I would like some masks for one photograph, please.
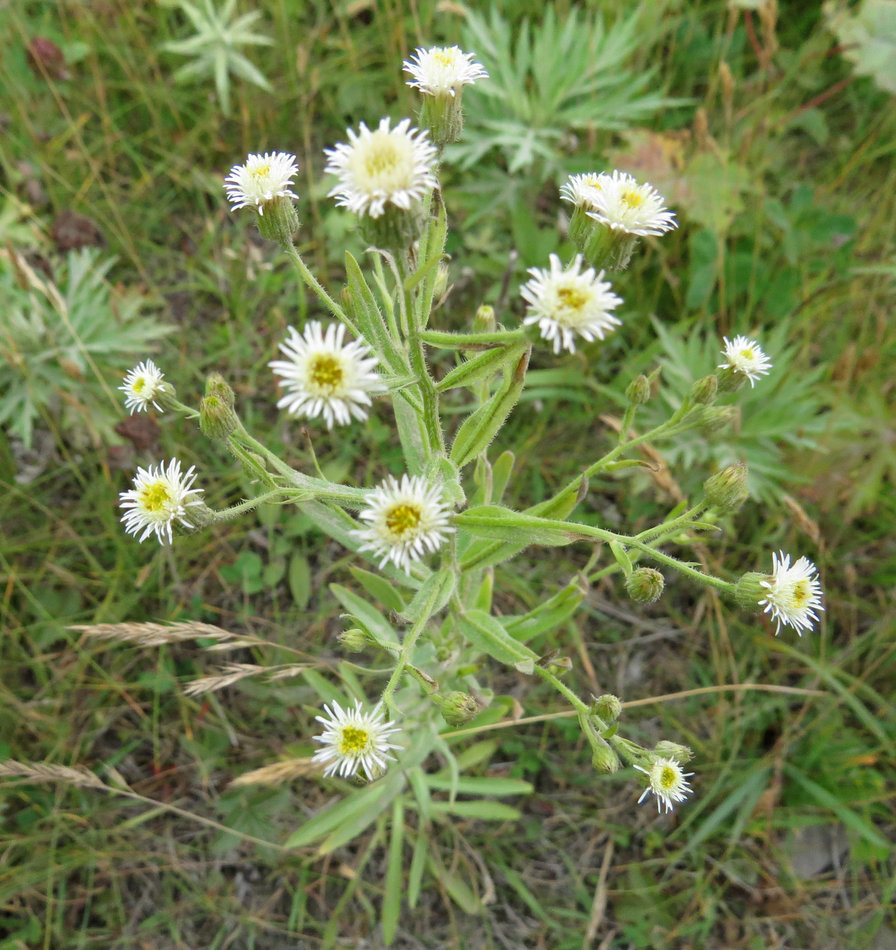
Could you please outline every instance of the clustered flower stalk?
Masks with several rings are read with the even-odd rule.
[[[636,447],[727,424],[731,407],[713,405],[720,394],[758,383],[772,367],[758,343],[744,336],[724,340],[723,363],[693,386],[690,395],[661,425],[634,435],[637,412],[651,397],[655,378],[633,379],[617,443],[548,498],[519,512],[501,502],[513,464],[506,454],[494,460],[489,449],[521,397],[532,347],[546,346],[556,355],[599,343],[625,326],[614,311],[623,303],[605,274],[626,267],[639,239],[663,235],[677,226],[656,190],[619,170],[572,176],[559,195],[574,205],[569,232],[579,251],[568,264],[551,254],[546,268],[531,268],[517,307],[522,318],[482,306],[465,330],[443,330],[431,320],[444,262],[447,219],[438,184],[438,157],[443,146],[460,135],[462,88],[488,76],[474,58],[455,47],[417,51],[405,67],[422,96],[421,128],[383,118],[372,131],[365,124],[327,152],[326,172],[337,179],[329,194],[356,216],[359,230],[374,246],[369,273],[347,252],[345,290],[331,294],[311,272],[293,242],[300,224],[291,181],[299,169],[295,156],[281,152],[254,154],[231,170],[224,184],[233,209],[248,209],[264,235],[277,243],[320,304],[321,316],[288,330],[270,367],[282,390],[277,406],[289,416],[329,430],[363,423],[381,400],[390,399],[406,467],[367,487],[340,484],[292,467],[244,428],[230,386],[217,374],[210,378],[198,411],[181,402],[152,360],[141,363],[124,378],[126,406],[135,411],[175,411],[198,421],[203,434],[223,445],[263,491],[231,508],[215,510],[205,504],[194,465],[184,472],[179,459],[138,470],[132,489],[121,494],[125,528],[142,541],[151,535],[169,545],[176,534],[229,519],[262,503],[297,504],[324,533],[371,562],[404,592],[403,632],[389,639],[360,617],[351,617],[341,641],[348,651],[378,649],[395,666],[372,712],[360,701],[326,708],[316,759],[329,775],[375,780],[402,751],[392,740],[401,728],[403,685],[423,691],[452,728],[468,721],[489,701],[478,675],[489,657],[525,676],[542,677],[575,710],[599,772],[615,772],[624,761],[646,776],[640,800],[651,794],[666,812],[692,792],[682,767],[691,752],[669,741],[649,750],[619,734],[620,701],[609,695],[588,703],[562,680],[572,661],[559,655],[541,656],[527,645],[527,629],[546,631],[572,614],[584,593],[573,579],[527,614],[503,618],[492,611],[493,568],[526,548],[584,544],[593,548],[586,580],[619,576],[621,590],[638,605],[660,599],[670,570],[727,595],[740,606],[769,614],[777,626],[809,631],[823,608],[816,568],[809,560],[776,553],[769,574],[750,573],[737,582],[708,574],[668,551],[716,528],[714,516],[734,511],[747,499],[746,468],[739,462],[707,479],[703,499],[634,535],[576,521],[575,511],[587,505],[589,480],[629,467]],[[456,388],[470,392],[470,410],[458,425],[446,425],[441,397]],[[439,378],[432,373],[429,356],[437,350],[453,352],[456,366]],[[424,670],[428,652],[419,649],[428,640],[439,661]]]

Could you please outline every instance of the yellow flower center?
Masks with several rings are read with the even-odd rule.
[[[315,387],[319,393],[331,395],[344,383],[344,370],[339,360],[330,355],[319,354],[312,357],[308,374],[310,383]]]
[[[581,288],[572,286],[558,288],[557,295],[561,305],[571,311],[578,312],[587,304],[589,297]]]
[[[749,347],[740,351],[740,355],[744,360],[751,361],[755,360],[755,354],[753,348]]]
[[[658,785],[664,790],[668,790],[674,787],[678,781],[678,775],[675,769],[669,765],[665,765],[660,772]]]
[[[260,179],[261,178],[268,175],[271,167],[269,163],[253,168],[250,173],[255,177]]]
[[[585,178],[583,183],[587,186],[599,191],[602,190],[601,187],[598,176],[594,175],[590,175]]]
[[[344,755],[355,755],[364,751],[368,746],[370,742],[370,735],[367,730],[352,726],[344,726],[341,731],[339,746],[340,753]]]
[[[634,208],[640,207],[644,202],[644,197],[640,192],[634,189],[625,189],[621,195],[621,200],[626,203],[629,207]]]
[[[132,385],[132,389],[134,393],[138,394],[143,391],[147,384],[145,377],[141,377],[134,381]]]
[[[797,609],[802,610],[811,599],[812,596],[811,587],[808,581],[804,579],[797,582],[794,587],[792,594],[793,607]]]
[[[447,67],[453,65],[455,57],[452,52],[443,50],[441,50],[435,53],[434,58],[436,60],[442,65]]]
[[[165,507],[171,500],[171,495],[167,487],[164,483],[159,481],[144,488],[141,493],[140,498],[141,505],[146,512],[155,513],[164,511]]]
[[[415,531],[421,520],[421,510],[419,506],[408,504],[399,504],[391,508],[385,518],[386,525],[390,533],[400,538]]]
[[[413,143],[406,137],[379,130],[370,135],[369,139],[358,144],[354,150],[348,166],[360,190],[369,193],[377,192],[391,194],[409,187],[413,183],[414,171]]]

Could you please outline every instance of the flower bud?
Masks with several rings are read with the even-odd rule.
[[[618,697],[611,694],[604,694],[593,701],[591,708],[592,712],[608,725],[616,721],[621,713],[622,709],[622,704]]]
[[[474,318],[473,325],[473,331],[478,333],[485,332],[494,332],[496,329],[496,324],[494,308],[489,305],[482,305],[478,309]]]
[[[689,747],[666,740],[661,740],[654,748],[653,752],[657,757],[662,758],[672,759],[680,765],[687,763],[693,756],[693,752]]]
[[[239,426],[239,420],[231,405],[217,395],[211,395],[203,398],[200,402],[200,413],[199,422],[201,431],[209,438],[223,440],[228,438]]]
[[[650,380],[642,374],[635,377],[628,386],[625,392],[626,397],[631,405],[636,406],[644,405],[648,402],[651,395],[651,391]]]
[[[706,435],[711,435],[727,428],[738,420],[740,415],[739,410],[736,406],[708,406],[703,408],[698,424],[701,431]]]
[[[228,406],[233,408],[235,401],[234,393],[232,389],[221,374],[217,373],[212,373],[207,377],[205,391],[205,396],[214,396],[218,398]]]
[[[745,463],[739,462],[729,466],[712,476],[703,483],[707,501],[720,512],[732,512],[737,511],[750,495],[747,489],[747,467]]]
[[[419,126],[428,130],[432,142],[441,150],[445,145],[455,143],[460,139],[463,129],[463,114],[461,104],[460,88],[456,94],[424,95],[422,101],[418,118]]]
[[[472,695],[459,691],[451,691],[445,694],[435,694],[431,698],[440,709],[443,717],[448,724],[453,727],[459,727],[467,722],[480,712],[483,707]]]
[[[420,202],[415,200],[407,210],[398,207],[390,203],[386,204],[382,214],[377,217],[362,213],[359,224],[362,237],[371,246],[386,250],[395,251],[408,249],[421,235],[426,222],[426,217]]]
[[[733,393],[738,391],[746,385],[748,378],[743,372],[729,366],[723,366],[717,376],[718,382],[718,393],[721,394]]]
[[[349,652],[354,653],[361,653],[371,642],[371,638],[365,631],[357,627],[355,627],[341,632],[337,638],[342,647]]]
[[[713,374],[704,377],[694,383],[691,389],[690,396],[691,400],[696,404],[705,405],[711,405],[717,396],[719,387],[718,378]]]
[[[625,588],[631,600],[639,604],[650,604],[656,602],[660,597],[664,588],[664,578],[660,572],[652,568],[637,568],[625,579]]]
[[[592,742],[592,765],[598,771],[605,774],[613,774],[618,771],[621,765],[619,757],[615,751],[603,739],[598,739],[597,742]]]

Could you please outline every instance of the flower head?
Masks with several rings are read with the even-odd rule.
[[[123,386],[117,387],[125,393],[125,407],[132,412],[147,410],[150,404],[158,410],[162,412],[162,407],[155,401],[163,388],[164,375],[150,359],[140,363],[124,377]]]
[[[260,215],[264,215],[265,207],[271,202],[281,198],[299,198],[291,189],[292,179],[298,172],[297,162],[294,155],[283,152],[270,152],[262,154],[249,154],[245,165],[234,165],[225,181],[224,186],[233,210],[251,206],[255,207]]]
[[[324,332],[321,322],[310,321],[302,334],[290,325],[288,339],[280,344],[279,349],[289,359],[272,361],[268,364],[281,379],[286,393],[277,403],[278,408],[286,408],[289,413],[308,418],[322,416],[331,430],[334,424],[347,425],[353,418],[362,421],[368,417],[366,407],[371,405],[370,394],[382,393],[387,389],[375,370],[377,359],[362,341],[343,342],[345,327],[341,324],[330,323]]]
[[[564,269],[559,258],[553,253],[550,257],[550,271],[534,268],[528,269],[532,277],[520,290],[529,307],[523,324],[537,324],[543,338],[552,342],[554,352],[559,353],[562,347],[575,353],[575,334],[587,340],[602,339],[622,322],[610,313],[623,300],[612,292],[610,283],[603,280],[603,272],[597,273],[591,267],[580,273],[584,258],[578,254],[568,269]]]
[[[600,191],[604,178],[612,182],[612,176],[607,173],[600,173],[593,172],[571,175],[560,190],[561,198],[590,211],[598,208],[595,200],[596,192]]]
[[[684,773],[678,763],[673,758],[656,757],[648,769],[636,765],[635,768],[648,776],[648,783],[638,800],[639,805],[650,792],[656,797],[658,812],[662,811],[663,804],[667,813],[671,812],[675,803],[683,802],[693,791],[686,779],[695,773]]]
[[[626,234],[640,236],[662,234],[677,227],[673,213],[666,210],[663,197],[649,184],[640,184],[630,175],[616,170],[611,174],[601,174],[590,180],[581,182],[575,191],[571,178],[566,187],[567,191],[564,197],[579,194],[591,205],[587,215],[613,230]],[[577,176],[587,180],[592,176]]]
[[[361,541],[360,551],[370,551],[381,558],[380,568],[391,562],[407,571],[412,561],[438,549],[454,529],[450,524],[448,509],[438,486],[428,484],[423,477],[404,475],[400,482],[391,476],[367,494],[366,507],[358,515],[368,526],[353,531],[354,536]]]
[[[349,144],[340,143],[333,148],[325,150],[328,160],[325,171],[338,177],[339,182],[328,194],[337,197],[337,203],[360,215],[378,219],[384,212],[388,203],[406,212],[437,183],[433,169],[437,151],[429,141],[427,132],[410,128],[410,119],[404,119],[392,130],[389,118],[383,118],[376,130],[370,131],[362,121],[358,135],[348,129]]]
[[[356,701],[354,708],[343,710],[339,703],[334,701],[331,708],[325,705],[326,716],[314,717],[325,726],[322,735],[313,737],[314,741],[321,743],[323,747],[314,753],[313,760],[327,765],[323,775],[327,776],[338,773],[342,778],[356,775],[360,767],[370,781],[376,779],[386,767],[387,761],[395,759],[388,750],[401,748],[390,743],[388,738],[399,728],[386,723],[381,703],[370,712],[362,712],[360,701]]]
[[[792,626],[801,637],[803,629],[810,630],[819,619],[816,611],[823,611],[821,585],[817,577],[817,566],[805,557],[801,557],[791,565],[791,556],[782,552],[773,555],[772,575],[759,583],[766,593],[759,603],[777,624],[776,637],[780,632],[782,624]]]
[[[404,61],[403,70],[411,74],[412,79],[407,81],[407,85],[431,96],[448,95],[452,97],[461,92],[464,85],[473,84],[476,80],[488,78],[488,74],[482,66],[473,59],[474,53],[464,53],[457,45],[450,47],[435,47],[428,49],[418,48],[411,59]]]
[[[180,460],[174,459],[169,462],[166,470],[164,461],[155,467],[137,469],[133,489],[120,493],[120,507],[128,509],[121,519],[128,533],[136,535],[142,531],[141,542],[154,532],[160,543],[172,542],[172,525],[176,520],[189,529],[195,526],[187,520],[188,508],[202,504],[201,499],[190,497],[201,494],[203,490],[190,487],[195,478],[195,468],[191,467],[186,473],[182,473]]]
[[[744,336],[738,336],[731,340],[724,336],[725,347],[723,351],[725,362],[717,365],[721,369],[726,369],[736,374],[747,377],[752,388],[758,379],[768,374],[773,365],[757,343]]]

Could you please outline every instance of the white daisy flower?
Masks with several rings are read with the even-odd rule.
[[[341,143],[325,151],[328,159],[325,172],[338,176],[339,182],[328,194],[337,197],[337,203],[358,214],[378,218],[383,214],[388,203],[405,211],[438,184],[433,169],[437,153],[426,132],[410,128],[410,119],[404,119],[392,130],[389,118],[383,118],[376,130],[370,131],[362,121],[358,135],[348,129],[349,144]]]
[[[269,152],[262,154],[249,154],[245,165],[234,165],[225,181],[224,186],[233,210],[251,206],[255,207],[260,215],[264,214],[266,204],[280,198],[299,198],[291,189],[292,178],[299,172],[295,155],[283,152]]]
[[[782,551],[773,555],[772,575],[759,583],[768,592],[759,603],[777,624],[776,637],[780,632],[782,624],[792,626],[801,637],[803,630],[810,630],[818,620],[817,611],[823,611],[822,598],[822,588],[817,576],[817,566],[804,556],[791,565],[791,557]]]
[[[324,333],[321,322],[311,321],[306,325],[303,335],[290,325],[288,339],[279,345],[279,349],[289,359],[272,361],[268,364],[281,379],[286,393],[277,403],[278,408],[284,408],[293,415],[309,418],[322,416],[330,430],[334,424],[347,425],[354,418],[362,422],[368,415],[366,408],[371,405],[370,395],[385,392],[387,388],[375,370],[378,360],[362,341],[343,342],[345,326],[331,322]]]
[[[362,542],[359,551],[370,551],[381,558],[380,568],[391,562],[407,571],[412,561],[423,557],[428,552],[435,552],[455,529],[450,525],[448,505],[443,501],[440,487],[429,485],[423,477],[404,475],[399,483],[392,475],[366,495],[366,507],[359,513],[359,518],[368,524],[366,528],[353,530],[353,535]]]
[[[583,207],[587,210],[595,210],[597,206],[595,202],[595,192],[601,190],[603,179],[612,180],[612,176],[606,173],[591,173],[571,175],[565,184],[561,186],[560,193],[561,198],[571,202],[578,207]]]
[[[726,361],[718,365],[719,369],[727,369],[747,377],[752,388],[758,379],[768,374],[772,366],[770,359],[765,355],[757,343],[744,336],[738,336],[731,340],[724,336],[725,349],[722,351]]]
[[[474,84],[476,80],[488,78],[488,74],[481,64],[475,62],[473,53],[464,53],[457,45],[450,47],[435,47],[428,49],[418,48],[410,59],[403,62],[403,70],[411,74],[412,78],[406,82],[409,87],[419,89],[422,93],[433,96],[448,95],[454,97],[465,85]]]
[[[611,174],[598,175],[599,187],[591,186],[587,193],[593,208],[588,211],[589,216],[615,231],[638,236],[659,235],[677,227],[673,213],[666,210],[663,197],[650,184],[640,184],[630,175],[616,170]]]
[[[189,507],[202,504],[201,499],[190,497],[202,494],[202,490],[191,487],[196,476],[194,466],[182,474],[180,460],[174,459],[168,463],[166,470],[164,461],[155,467],[137,469],[133,489],[120,493],[120,507],[128,509],[121,519],[128,533],[136,535],[142,531],[141,542],[154,532],[160,543],[172,543],[172,525],[176,520],[189,529],[195,526],[187,519]]]
[[[543,338],[552,342],[555,354],[563,348],[575,353],[575,334],[589,341],[603,338],[622,322],[610,313],[623,300],[612,292],[610,283],[603,280],[604,272],[596,273],[592,267],[582,272],[583,258],[579,254],[568,268],[564,269],[558,256],[550,254],[550,271],[537,268],[528,269],[532,277],[521,289],[521,294],[529,306],[528,313],[522,322],[526,325],[537,324]]]
[[[323,735],[313,737],[314,741],[321,743],[323,747],[314,753],[313,760],[326,765],[324,776],[338,774],[344,778],[356,775],[361,767],[369,780],[374,780],[384,771],[389,760],[394,761],[395,757],[389,754],[389,750],[401,748],[390,743],[388,738],[399,729],[385,722],[381,702],[370,712],[362,712],[360,701],[356,701],[354,709],[345,710],[334,700],[331,708],[324,704],[325,716],[314,717],[325,726]]]
[[[636,764],[635,768],[648,776],[648,783],[638,800],[639,805],[650,792],[656,797],[658,812],[661,812],[663,804],[667,813],[671,812],[675,803],[683,802],[693,791],[686,779],[695,773],[684,773],[678,763],[672,758],[656,757],[648,770]]]
[[[164,375],[151,359],[140,363],[123,378],[123,385],[118,388],[126,394],[125,407],[132,412],[147,410],[150,405],[154,406],[157,410],[162,411],[162,407],[155,401],[163,388]]]

